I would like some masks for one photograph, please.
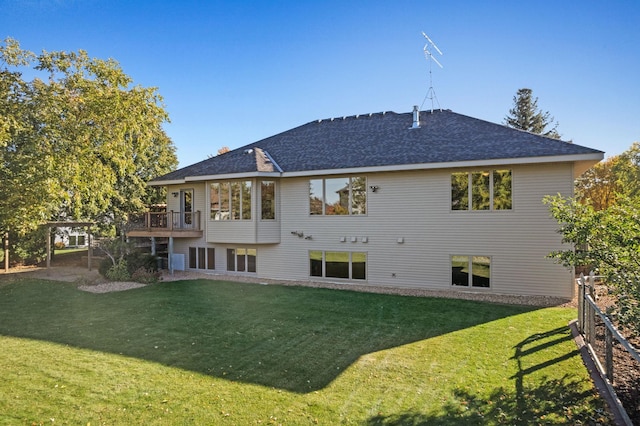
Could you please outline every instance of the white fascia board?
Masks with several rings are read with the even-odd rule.
[[[184,184],[188,182],[237,179],[259,177],[278,178],[326,175],[342,175],[347,174],[418,170],[482,167],[506,165],[555,163],[562,162],[596,163],[604,159],[604,153],[598,153],[567,155],[532,157],[493,159],[452,162],[406,164],[382,166],[375,166],[354,168],[332,169],[286,172],[253,172],[199,176],[188,176],[184,179],[165,181],[149,181],[148,186],[163,186]]]
[[[197,176],[189,177],[185,178],[185,182],[205,181],[218,180],[225,180],[238,179],[260,177],[267,177],[271,178],[276,177],[281,177],[281,173],[277,172],[250,172],[246,173],[226,174],[215,175]]]
[[[281,177],[281,172],[248,172],[246,173],[226,174],[198,176],[188,176],[183,179],[162,181],[149,181],[148,186],[163,186],[184,184],[188,182],[194,182],[218,180],[223,180],[240,179],[257,177],[258,178],[264,177],[273,178]]]
[[[314,170],[282,173],[282,178],[324,175],[338,175],[360,173],[388,172],[397,171],[420,170],[481,167],[523,164],[536,164],[566,162],[584,162],[584,161],[596,163],[604,158],[604,153],[594,153],[592,154],[585,154],[561,156],[534,157],[516,158],[494,159],[454,162],[425,163],[367,167],[336,169]]]
[[[150,181],[146,184],[149,186],[162,186],[177,185],[184,184],[186,180],[182,179],[180,180],[176,180],[156,181]]]

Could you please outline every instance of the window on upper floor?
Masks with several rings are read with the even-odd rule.
[[[251,193],[252,185],[251,181],[233,181],[231,182],[215,182],[210,184],[210,218],[213,220],[251,220]]]
[[[275,202],[275,181],[262,181],[260,187],[261,185],[261,220],[274,220],[276,207]]]
[[[486,170],[484,171],[460,172],[451,174],[451,210],[512,210],[512,170]]]
[[[358,176],[346,177],[319,179],[313,179],[309,181],[309,210],[311,215],[362,215],[366,214],[366,177]]]

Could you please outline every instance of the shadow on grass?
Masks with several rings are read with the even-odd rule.
[[[547,356],[551,351],[545,351],[545,356],[536,358],[539,362],[527,363],[527,357],[566,341],[572,339],[568,327],[562,327],[539,334],[534,334],[516,345],[513,359],[517,362],[518,372],[511,378],[514,382],[514,388],[501,387],[479,394],[458,387],[453,391],[451,400],[444,404],[437,413],[430,414],[411,412],[389,415],[380,415],[370,418],[367,424],[371,426],[428,425],[477,425],[494,424],[517,425],[544,424],[598,424],[603,425],[614,424],[613,419],[589,381],[566,375],[559,379],[550,379],[546,376],[536,377],[526,377],[547,367],[580,355],[578,351],[573,351]]]
[[[72,284],[38,280],[26,280],[0,287],[0,334],[55,342],[93,350],[125,355],[223,378],[304,393],[324,388],[362,355],[418,341],[535,309],[531,307],[500,305],[460,300],[409,297],[299,287],[270,286],[203,280],[164,283],[119,293],[97,294],[81,292]]]
[[[505,388],[496,388],[487,395],[475,395],[461,389],[454,390],[454,400],[443,405],[441,412],[436,414],[408,413],[386,416],[379,415],[368,420],[367,425],[393,426],[408,425],[484,425],[489,424],[522,425],[542,424],[557,425],[598,424],[602,425],[613,424],[603,407],[594,411],[593,404],[599,402],[594,399],[594,392],[586,389],[586,384],[566,376],[560,379],[544,380],[536,386],[525,386],[520,394]],[[527,403],[522,404],[523,398]]]

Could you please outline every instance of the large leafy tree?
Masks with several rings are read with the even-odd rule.
[[[175,169],[177,162],[174,145],[162,128],[169,118],[157,89],[135,86],[116,61],[91,58],[85,51],[71,52],[43,52],[37,55],[21,49],[17,41],[9,38],[0,46],[0,177],[0,229],[23,233],[33,230],[44,221],[54,219],[96,220],[116,224],[131,212],[141,210],[154,196],[154,191],[146,186],[148,179]],[[22,70],[35,76],[31,81],[24,80]]]
[[[640,143],[635,142],[628,150],[619,155],[611,157],[595,165],[576,180],[576,193],[577,199],[584,203],[592,205],[595,210],[602,210],[616,203],[617,199],[625,196],[633,199],[640,198]]]
[[[599,163],[583,174],[576,182],[576,198],[564,198],[560,196],[549,197],[544,200],[550,207],[551,213],[559,223],[563,241],[570,244],[570,248],[552,253],[551,256],[566,266],[589,266],[603,276],[618,297],[612,314],[636,336],[640,336],[640,145],[637,141],[625,152]]]
[[[504,123],[513,128],[527,131],[549,137],[559,139],[560,136],[556,129],[558,125],[548,111],[544,112],[540,111],[537,104],[538,98],[534,98],[532,94],[532,90],[528,88],[521,88],[513,98],[514,106],[509,110],[509,114],[505,118]]]
[[[603,210],[613,205],[623,189],[617,175],[617,171],[621,160],[620,156],[614,156],[596,164],[580,176],[576,181],[576,198],[582,202],[590,204],[595,210]]]
[[[602,210],[595,210],[591,205],[557,195],[545,199],[553,216],[560,224],[559,232],[563,235],[563,242],[571,244],[568,249],[550,253],[552,257],[567,267],[583,265],[588,265],[604,277],[617,296],[617,302],[612,313],[634,336],[640,336],[640,198],[631,198],[622,196],[613,204]],[[573,250],[576,246],[581,250]]]
[[[614,175],[619,188],[619,192],[631,198],[640,198],[640,142],[634,142],[629,149],[618,156],[618,159],[612,169]]]

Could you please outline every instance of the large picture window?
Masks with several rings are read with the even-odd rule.
[[[453,255],[451,258],[452,285],[456,286],[490,288],[491,272],[491,258],[487,256],[477,256]]]
[[[338,278],[343,279],[366,280],[366,272],[367,254],[363,252],[309,251],[310,271],[310,276],[315,277]]]
[[[251,181],[234,181],[232,182],[216,182],[210,184],[210,216],[212,220],[251,220],[251,198],[252,186]]]
[[[512,210],[512,174],[511,170],[491,170],[489,171],[459,172],[451,174],[451,210]]]
[[[345,177],[321,179],[313,179],[309,181],[309,210],[311,215],[362,215],[366,214],[366,177]]]

